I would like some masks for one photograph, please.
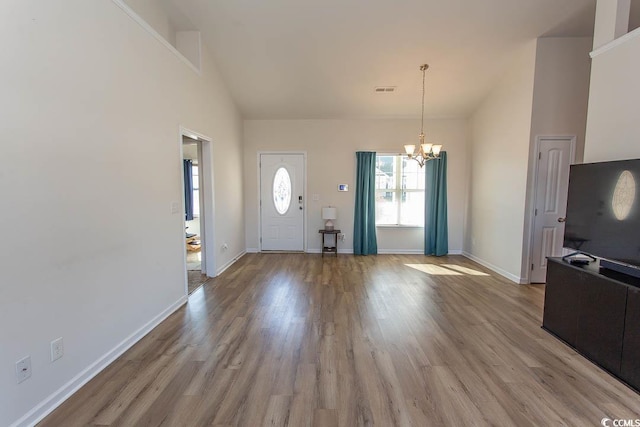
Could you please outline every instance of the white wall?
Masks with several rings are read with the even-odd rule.
[[[176,40],[175,45],[176,49],[198,69],[201,69],[201,52],[202,48],[201,35],[199,31],[175,31],[175,38]]]
[[[605,45],[611,41],[627,33],[629,28],[630,6],[630,0],[596,0],[596,14],[595,18],[593,47],[596,49]]]
[[[361,150],[398,153],[403,150],[403,144],[416,141],[420,126],[419,120],[245,120],[244,125],[246,234],[248,250],[259,248],[258,170],[257,157],[258,151],[307,151],[307,219],[307,245],[309,251],[320,251],[321,240],[318,230],[324,226],[320,215],[321,207],[330,205],[338,207],[338,218],[335,223],[346,235],[345,242],[340,244],[340,250],[353,251],[353,220],[355,188],[355,152]],[[427,120],[424,125],[428,140],[442,143],[448,154],[449,251],[460,251],[462,247],[462,232],[463,210],[467,179],[466,158],[466,120],[451,119],[447,120]],[[421,251],[423,247],[423,229],[399,229],[378,228],[378,247],[380,251]],[[337,184],[349,184],[350,192],[337,192]],[[312,194],[319,194],[320,201],[312,201]]]
[[[521,273],[523,280],[529,279],[531,260],[531,246],[533,219],[532,214],[535,190],[535,173],[537,156],[536,149],[536,139],[540,136],[576,136],[575,159],[576,163],[581,163],[583,158],[589,91],[590,67],[591,60],[589,54],[593,41],[591,37],[553,37],[551,38],[539,38],[537,43],[530,145],[527,202],[525,209],[525,217],[523,235],[524,240]]]
[[[591,61],[589,54],[593,42],[591,37],[538,38],[535,70],[531,133],[533,144],[536,136],[576,135],[576,161],[580,163],[583,157],[589,92],[590,68]]]
[[[521,271],[525,209],[533,95],[536,48],[536,40],[523,46],[496,86],[470,118],[470,141],[471,171],[465,235],[465,252],[471,257],[515,281],[521,281]]]
[[[473,258],[516,282],[528,282],[530,259],[531,212],[535,163],[535,145],[537,136],[576,136],[576,160],[580,161],[583,155],[590,73],[588,53],[592,42],[590,37],[574,38],[541,38],[524,46],[496,86],[470,118],[470,155],[471,173],[469,201],[465,226],[465,251]]]
[[[622,39],[612,43],[612,48],[599,52],[592,60],[589,107],[588,114],[586,142],[584,158],[585,162],[593,162],[636,158],[640,158],[640,118],[638,114],[638,107],[640,99],[640,35],[640,29],[636,29]]]
[[[10,0],[0,15],[0,38],[12,41],[4,46],[0,77],[4,87],[0,99],[0,140],[21,142],[0,144],[0,191],[3,208],[0,219],[0,425],[9,425],[40,404],[26,421],[32,421],[95,371],[93,366],[136,332],[185,301],[184,234],[182,215],[170,213],[170,204],[182,199],[179,125],[212,137],[215,166],[216,242],[228,241],[231,250],[217,253],[217,267],[223,266],[245,249],[242,190],[242,121],[208,53],[204,57],[201,77],[111,2]],[[18,385],[13,372],[16,360],[31,354],[33,377]],[[65,356],[54,363],[49,363],[49,341],[64,336]]]
[[[124,0],[126,4],[130,7],[157,32],[172,45],[176,46],[176,30],[172,25],[169,17],[166,12],[161,0]]]

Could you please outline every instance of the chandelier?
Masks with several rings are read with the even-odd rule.
[[[424,113],[425,81],[425,74],[430,65],[424,64],[419,67],[422,72],[422,102],[421,125],[421,130],[419,136],[418,152],[415,152],[416,145],[412,144],[404,145],[405,150],[408,157],[410,159],[416,160],[421,168],[428,161],[438,158],[443,145],[435,145],[431,143],[425,143],[424,124]]]

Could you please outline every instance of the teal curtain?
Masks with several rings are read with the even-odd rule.
[[[355,201],[354,232],[354,254],[361,255],[377,254],[377,245],[375,219],[375,188],[376,166],[376,152],[356,152],[357,164]]]
[[[440,256],[448,254],[447,198],[447,153],[443,151],[438,159],[428,161],[425,165],[425,195],[424,254]]]

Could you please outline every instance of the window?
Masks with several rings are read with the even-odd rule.
[[[376,156],[376,225],[417,226],[424,226],[424,190],[425,180],[424,169],[419,167],[418,162],[399,155],[383,155]]]
[[[199,169],[197,164],[192,164],[192,172],[193,194],[193,214],[194,218],[200,217],[200,212],[199,205],[200,201],[199,190]]]
[[[292,190],[290,175],[284,167],[280,167],[276,172],[273,184],[273,198],[276,211],[281,215],[287,214],[291,202]]]

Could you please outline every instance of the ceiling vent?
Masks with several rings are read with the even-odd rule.
[[[378,86],[380,87],[375,87],[375,92],[378,93],[392,93],[396,91],[396,87],[394,86]]]

